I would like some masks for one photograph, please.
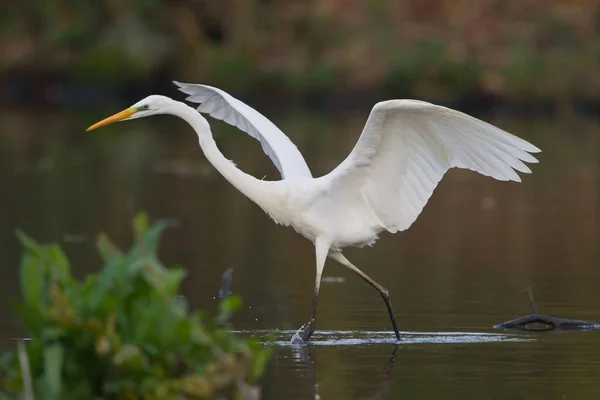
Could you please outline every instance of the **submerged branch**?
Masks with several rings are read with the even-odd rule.
[[[571,330],[591,330],[600,329],[600,323],[593,322],[589,321],[561,318],[549,315],[540,314],[533,295],[532,288],[525,289],[529,298],[532,314],[495,325],[494,328],[499,329],[512,329],[526,331],[547,331],[560,330],[564,331]]]

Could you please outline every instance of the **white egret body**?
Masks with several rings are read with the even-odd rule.
[[[348,261],[342,254],[343,247],[372,245],[382,231],[394,232],[408,229],[421,212],[438,183],[450,167],[466,168],[499,180],[521,182],[515,171],[531,173],[525,162],[534,163],[538,162],[530,153],[541,152],[537,147],[492,125],[452,109],[417,100],[393,100],[381,102],[374,106],[356,146],[345,160],[327,175],[313,178],[303,156],[285,134],[258,112],[220,89],[202,85],[177,83],[182,91],[190,95],[187,100],[201,104],[197,110],[167,97],[155,95],[147,97],[131,107],[88,128],[92,130],[114,122],[157,114],[171,114],[186,120],[197,133],[200,146],[209,162],[235,187],[263,209],[277,223],[292,227],[300,234],[314,243],[316,250],[316,278],[310,320],[302,329],[302,339],[308,340],[314,330],[320,283],[326,257],[332,258],[353,271],[379,291],[385,302],[397,339],[399,335],[388,291]],[[263,181],[245,173],[224,157],[217,147],[207,121],[198,111],[203,112],[237,127],[258,140],[283,177],[280,181]]]

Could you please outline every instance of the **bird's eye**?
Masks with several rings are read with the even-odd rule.
[[[149,105],[144,105],[139,108],[142,110],[147,110],[149,109]]]

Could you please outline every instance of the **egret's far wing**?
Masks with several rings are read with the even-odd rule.
[[[178,86],[180,91],[189,95],[185,100],[201,104],[196,108],[199,112],[208,114],[212,117],[223,121],[242,130],[260,142],[263,150],[273,162],[283,178],[308,177],[312,176],[309,168],[301,153],[290,139],[268,119],[251,107],[222,90],[217,88],[205,85],[174,82]]]

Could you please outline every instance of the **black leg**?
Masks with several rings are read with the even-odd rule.
[[[374,287],[379,290],[384,301],[394,330],[397,340],[400,340],[399,330],[396,322],[391,303],[389,292],[387,289],[379,285],[380,288],[374,285],[378,285],[376,281],[369,280],[370,278],[365,275],[368,279],[364,279]]]
[[[316,313],[318,305],[318,300],[319,284],[317,283],[314,290],[311,309],[310,318],[309,322],[304,326],[301,336],[304,341],[308,341],[311,336],[314,332],[315,329]]]
[[[389,291],[352,264],[339,252],[330,254],[331,257],[354,272],[373,287],[379,291],[384,301],[396,336],[397,340],[400,340],[400,336],[399,332],[393,311],[390,298]]]
[[[312,304],[309,322],[301,327],[302,332],[300,336],[303,341],[308,341],[315,329],[316,314],[318,303],[318,297],[322,274],[326,258],[329,252],[330,244],[326,241],[318,238],[315,242],[316,264],[316,271],[315,284],[313,294]]]

